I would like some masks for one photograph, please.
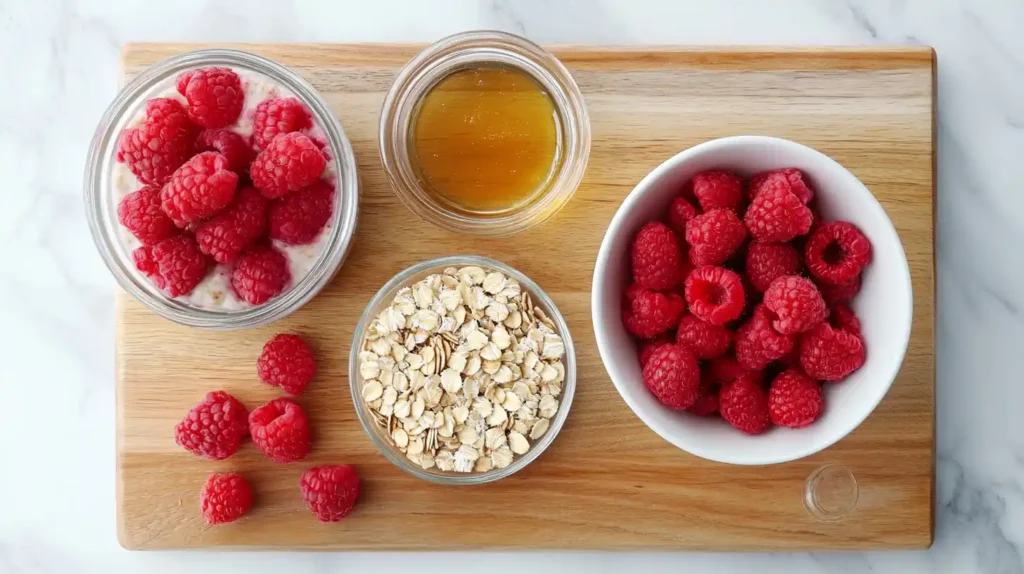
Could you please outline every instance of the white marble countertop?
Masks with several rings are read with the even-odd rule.
[[[161,572],[401,571],[462,565],[491,572],[618,571],[805,573],[891,572],[1022,573],[1024,537],[1024,388],[1018,379],[1024,357],[1014,341],[1023,341],[1024,266],[1011,256],[1024,241],[1024,106],[1024,4],[1013,1],[926,0],[658,1],[627,0],[363,1],[279,1],[0,0],[0,305],[0,573]],[[505,29],[541,42],[733,44],[929,44],[939,56],[938,283],[938,466],[936,543],[930,551],[796,554],[606,554],[594,553],[446,554],[126,552],[115,539],[113,282],[93,248],[83,214],[80,186],[86,149],[99,115],[115,94],[120,46],[129,41],[426,41],[474,27]]]

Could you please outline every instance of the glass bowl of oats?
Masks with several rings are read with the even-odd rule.
[[[575,354],[567,325],[551,299],[534,282],[513,267],[479,256],[451,256],[426,261],[400,272],[377,292],[365,311],[355,331],[350,357],[349,378],[356,412],[366,432],[383,455],[404,471],[431,482],[460,485],[488,483],[511,475],[533,462],[554,440],[564,423],[574,395],[576,374]]]

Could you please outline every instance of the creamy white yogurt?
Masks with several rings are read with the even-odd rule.
[[[253,306],[237,296],[230,284],[231,264],[218,264],[189,294],[173,298],[192,307],[217,311],[234,311],[248,308]],[[252,135],[254,110],[260,102],[270,98],[294,96],[294,93],[265,76],[255,72],[237,69],[245,95],[243,109],[236,124],[227,128],[247,138]],[[307,276],[314,265],[324,251],[333,223],[332,218],[312,243],[305,245],[290,245],[274,240],[273,245],[287,257],[291,277],[290,283],[285,287],[285,292]],[[135,126],[145,119],[145,101],[154,98],[173,98],[187,106],[186,99],[176,91],[176,77],[170,77],[155,86],[143,97],[128,127]],[[115,162],[112,182],[117,203],[125,196],[144,186],[124,163]],[[128,254],[142,245],[123,225],[120,229],[120,241]],[[317,124],[304,132],[316,141],[326,141],[324,131]],[[331,183],[337,193],[336,180],[332,165],[329,161],[321,178]]]

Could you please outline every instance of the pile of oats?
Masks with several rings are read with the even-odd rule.
[[[528,453],[532,443],[544,435],[557,411],[565,373],[563,340],[543,310],[535,306],[517,281],[500,272],[469,266],[429,276],[410,287],[404,287],[370,325],[360,355],[361,393],[375,420],[407,458],[425,469],[467,473],[508,467],[516,456]]]

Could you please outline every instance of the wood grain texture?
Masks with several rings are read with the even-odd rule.
[[[584,182],[568,206],[551,221],[510,241],[456,236],[413,218],[392,193],[381,169],[376,140],[380,103],[397,69],[420,48],[412,45],[238,45],[289,66],[312,82],[335,110],[354,146],[362,183],[358,232],[350,257],[332,284],[305,308],[270,328],[231,333],[206,332],[173,325],[119,291],[117,309],[118,522],[120,543],[129,548],[265,547],[319,549],[424,549],[537,548],[806,550],[810,549],[923,548],[932,542],[934,482],[934,296],[933,231],[935,60],[930,48],[783,49],[556,47],[555,52],[573,72],[588,103],[593,129],[592,155]],[[625,195],[648,171],[676,152],[711,138],[747,133],[780,136],[814,147],[845,165],[874,192],[892,219],[906,248],[914,286],[914,322],[910,347],[900,375],[879,407],[856,431],[830,449],[795,463],[753,468],[716,464],[682,453],[646,428],[619,397],[600,362],[590,322],[589,289],[594,260],[605,228]],[[398,271],[425,258],[472,252],[500,259],[527,273],[550,293],[568,321],[578,349],[578,389],[567,424],[548,452],[518,475],[483,487],[441,487],[407,476],[379,455],[358,424],[348,391],[347,356],[355,323],[374,292]],[[252,408],[278,394],[256,381],[255,362],[264,341],[277,331],[301,332],[318,349],[320,373],[301,401],[315,425],[315,447],[309,460],[281,466],[263,460],[251,442],[226,462],[202,461],[175,446],[172,426],[209,389],[226,388]],[[300,472],[316,463],[356,464],[366,487],[357,512],[340,524],[320,525],[303,506],[297,485]],[[838,523],[817,522],[805,511],[801,500],[805,478],[825,462],[847,465],[860,481],[857,511]],[[199,489],[210,471],[240,470],[253,482],[259,498],[251,516],[237,523],[209,529],[198,512]],[[199,47],[194,45],[129,45],[123,53],[126,77],[169,55]],[[551,255],[555,245],[573,245]]]

